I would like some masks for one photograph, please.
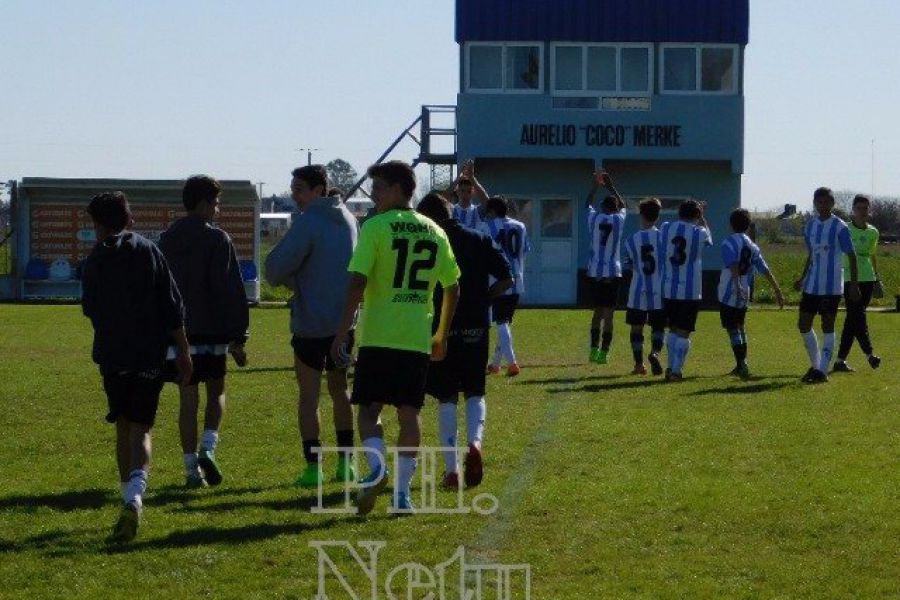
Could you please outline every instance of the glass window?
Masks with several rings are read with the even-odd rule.
[[[538,89],[540,85],[540,50],[538,46],[507,46],[506,51],[506,89]]]
[[[644,92],[649,90],[649,51],[645,48],[630,48],[626,47],[621,49],[621,91],[626,92]]]
[[[547,199],[542,201],[541,220],[541,236],[545,238],[572,238],[573,202],[567,199]]]
[[[664,53],[664,90],[669,91],[693,91],[697,90],[696,57],[697,48],[665,48]]]
[[[701,56],[702,86],[702,91],[734,92],[734,60],[735,52],[730,48],[703,48]]]
[[[469,87],[475,89],[502,89],[502,46],[483,46],[479,45],[469,47]]]
[[[582,90],[584,86],[582,81],[583,69],[583,48],[578,46],[559,46],[555,48],[555,64],[554,85],[556,90],[566,91],[567,90]]]
[[[613,47],[588,47],[587,54],[587,89],[599,91],[616,91],[616,49]]]
[[[526,227],[527,232],[532,231],[532,227],[533,221],[532,214],[535,203],[530,199],[512,198],[510,201],[510,207],[509,216],[522,222]]]

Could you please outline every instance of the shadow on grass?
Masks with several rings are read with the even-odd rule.
[[[530,379],[517,381],[516,385],[531,385],[554,384],[576,384],[581,382],[617,379],[622,379],[627,375],[621,374],[614,375],[594,375],[583,377],[548,378],[542,379]]]
[[[184,512],[228,512],[252,508],[268,509],[275,511],[292,510],[309,511],[313,508],[319,506],[318,496],[311,496],[296,497],[285,500],[240,500],[221,502],[208,505],[185,505],[180,510]],[[332,492],[322,495],[322,507],[334,507],[343,503],[345,499],[344,492]],[[351,501],[354,496],[352,492],[349,497]]]
[[[790,383],[771,381],[767,383],[745,384],[738,384],[722,387],[709,388],[692,392],[688,395],[695,396],[741,394],[751,394],[776,391],[788,387],[796,387],[800,385],[799,383]]]
[[[58,493],[19,495],[0,497],[0,510],[10,509],[31,512],[39,508],[48,508],[65,512],[77,510],[83,510],[98,509],[115,501],[116,497],[110,490],[95,488],[90,489]]]
[[[186,488],[178,485],[169,485],[150,490],[146,498],[146,503],[151,506],[161,506],[172,503],[184,503],[208,497],[234,496],[248,494],[253,494],[282,489],[287,489],[292,487],[286,484],[280,486],[258,487],[218,487],[199,490]]]
[[[234,375],[264,373],[277,372],[294,372],[294,366],[285,366],[283,367],[250,367],[229,369],[228,374],[230,376]]]
[[[568,388],[552,388],[547,390],[548,393],[555,394],[582,392],[598,392],[633,389],[661,385],[666,385],[666,381],[661,378],[655,378],[653,379],[646,379],[620,382],[605,384],[592,384]],[[686,378],[685,381],[689,381],[693,378]],[[673,386],[679,384],[669,384]]]

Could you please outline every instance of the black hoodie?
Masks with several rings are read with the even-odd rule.
[[[242,343],[247,339],[249,324],[249,309],[237,255],[230,238],[224,231],[208,223],[201,217],[190,215],[176,221],[161,235],[159,246],[166,258],[183,297],[186,316],[186,332],[190,344],[226,344],[234,341]]]
[[[82,281],[82,306],[84,314],[90,318],[94,329],[93,358],[104,373],[134,372],[158,369],[163,365],[170,332],[182,326],[184,312],[181,296],[162,253],[152,242],[137,234],[126,231],[98,243],[84,263]]]

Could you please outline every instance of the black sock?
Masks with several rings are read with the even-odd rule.
[[[748,348],[746,343],[741,343],[737,348],[735,354],[736,354],[736,358],[739,364],[745,364],[748,352]]]
[[[601,347],[603,351],[608,351],[610,347],[613,336],[613,333],[610,331],[604,331],[602,335],[602,345]]]
[[[652,353],[657,354],[662,351],[664,343],[665,337],[665,330],[654,330],[652,333],[652,346],[651,344]]]
[[[591,348],[596,348],[599,346],[600,332],[599,328],[592,328],[590,331]]]
[[[313,452],[313,447],[320,447],[322,442],[318,439],[303,440],[303,451],[304,457],[308,464],[317,464],[320,456]]]
[[[354,444],[354,432],[352,428],[347,430],[340,430],[336,431],[337,443],[338,447],[348,447],[352,448]],[[352,455],[352,452],[347,452],[346,455],[348,457]]]
[[[636,365],[643,363],[643,346],[644,338],[642,334],[632,333],[630,337],[634,361]]]

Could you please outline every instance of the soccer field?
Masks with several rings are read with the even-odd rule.
[[[113,453],[114,429],[103,421],[106,406],[98,375],[90,360],[90,325],[76,306],[0,306],[0,598],[314,598],[317,590],[317,541],[386,542],[378,557],[379,599],[391,569],[412,561],[434,569],[465,545],[467,562],[530,566],[532,598],[895,598],[900,596],[900,388],[897,314],[870,314],[870,327],[884,367],[871,372],[856,348],[850,358],[858,373],[834,376],[827,385],[805,386],[798,381],[808,365],[791,310],[749,313],[751,381],[724,376],[733,366],[729,344],[714,312],[702,313],[682,384],[664,384],[657,378],[630,376],[631,354],[621,313],[609,366],[586,365],[588,311],[526,310],[517,314],[513,329],[523,374],[515,379],[489,378],[485,481],[464,496],[468,505],[479,492],[496,495],[500,508],[495,514],[424,514],[402,518],[386,514],[387,494],[370,517],[311,514],[317,494],[291,486],[302,462],[296,427],[296,399],[286,309],[253,310],[248,368],[229,368],[229,405],[217,454],[227,476],[221,487],[184,492],[182,458],[178,442],[176,390],[166,387],[154,431],[154,457],[142,528],[132,545],[111,548],[104,541],[118,513],[119,497]],[[362,598],[370,598],[367,575],[346,552],[328,554]],[[435,445],[436,409],[430,401],[423,412],[424,443]],[[334,443],[327,399],[323,413],[323,441]],[[326,580],[330,598],[349,598],[331,574]],[[394,416],[387,412],[386,431],[389,444],[397,432]],[[406,598],[402,574],[392,580],[395,597]],[[511,597],[526,598],[522,579],[513,579]],[[325,498],[335,502],[341,488],[329,483]]]

